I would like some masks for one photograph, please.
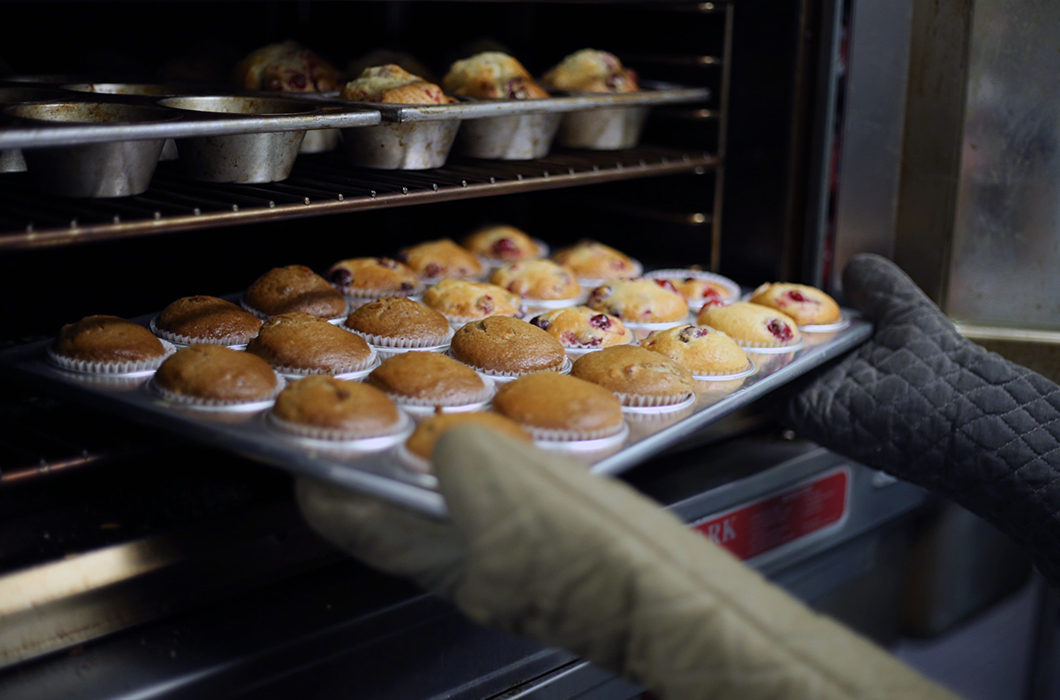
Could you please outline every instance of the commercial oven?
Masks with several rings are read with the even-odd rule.
[[[194,2],[15,2],[4,5],[12,30],[0,51],[8,85],[80,82],[225,81],[238,58],[262,44],[294,37],[341,66],[379,48],[406,51],[436,73],[476,47],[500,47],[517,56],[536,75],[573,50],[589,46],[612,50],[644,78],[709,89],[702,102],[653,108],[641,145],[622,151],[556,150],[529,162],[455,158],[433,171],[379,171],[349,167],[335,154],[300,155],[290,179],[267,185],[206,184],[187,179],[173,162],[161,162],[146,194],[113,199],[68,199],[39,188],[22,173],[0,173],[0,279],[6,347],[50,337],[61,324],[95,312],[140,317],[188,294],[234,292],[271,267],[299,262],[320,271],[342,257],[391,253],[406,243],[461,234],[486,221],[510,222],[557,246],[588,236],[616,246],[651,267],[694,266],[721,272],[745,285],[783,279],[815,283],[838,294],[838,269],[853,252],[887,249],[893,239],[913,3],[797,2]],[[242,456],[96,411],[4,377],[0,478],[0,697],[205,697],[634,697],[642,692],[568,655],[476,628],[438,600],[364,568],[314,537],[293,508],[290,475]],[[759,402],[649,457],[622,477],[743,558],[805,600],[885,643],[897,637],[914,527],[930,510],[927,494],[776,429]],[[772,529],[753,547],[734,535],[733,521],[767,512]],[[1014,553],[1002,591],[1019,584],[1029,569]],[[790,505],[810,500],[830,504],[810,520]]]

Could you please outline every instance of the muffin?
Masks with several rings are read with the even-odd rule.
[[[689,309],[686,301],[667,280],[655,280],[643,278],[630,280],[615,280],[592,290],[585,305],[597,311],[610,313],[628,323],[659,323],[684,321],[688,317]]]
[[[752,292],[749,302],[779,310],[794,320],[798,326],[824,325],[838,323],[841,317],[839,306],[834,299],[819,289],[805,285],[790,283],[765,283]]]
[[[522,377],[502,386],[493,400],[494,411],[511,419],[527,430],[535,439],[561,441],[584,440],[606,437],[622,430],[624,424],[620,401],[608,390],[584,380],[551,372],[539,372]]]
[[[195,344],[244,345],[256,335],[262,324],[260,319],[231,302],[216,297],[199,295],[181,298],[167,306],[152,322],[152,330],[161,337],[171,342],[187,345]]]
[[[545,254],[540,244],[524,232],[516,227],[501,224],[483,226],[466,236],[462,241],[463,247],[488,260],[506,262],[538,258]]]
[[[261,358],[281,373],[293,375],[318,374],[330,374],[341,375],[365,370],[374,365],[377,359],[376,354],[362,337],[338,327],[324,320],[303,312],[296,312],[272,317],[263,324],[259,333],[247,346],[246,352]]]
[[[303,47],[295,41],[285,41],[257,49],[242,60],[235,69],[235,81],[238,86],[252,90],[291,92],[329,92],[341,89],[345,76],[340,71],[312,51]]]
[[[570,270],[552,261],[543,259],[519,261],[508,263],[494,270],[489,279],[491,283],[503,287],[527,300],[567,300],[579,297],[582,291],[581,287]]]
[[[446,93],[481,99],[532,99],[549,97],[548,93],[538,85],[528,71],[514,58],[501,52],[488,51],[454,62],[443,80],[443,87]]]
[[[407,265],[425,280],[429,282],[447,278],[475,278],[481,276],[484,271],[483,265],[474,254],[456,244],[453,240],[447,238],[423,243],[402,249],[398,255],[398,259]]]
[[[269,416],[280,429],[305,437],[333,440],[363,439],[399,433],[408,423],[397,407],[382,391],[355,381],[338,379],[331,376],[321,375],[303,378],[289,385],[279,394]]]
[[[389,358],[369,374],[365,381],[384,392],[397,403],[420,407],[454,407],[478,404],[488,400],[492,390],[475,370],[445,355],[428,352],[407,352]]]
[[[502,377],[511,377],[541,371],[562,371],[566,358],[563,346],[548,333],[524,321],[504,316],[495,316],[466,324],[454,334],[450,349],[452,357],[486,374]]]
[[[526,431],[513,421],[495,413],[479,412],[470,413],[445,413],[432,416],[420,422],[405,444],[406,451],[414,458],[408,463],[419,471],[429,471],[432,452],[436,441],[451,428],[462,425],[477,425],[531,445],[531,437]]]
[[[676,405],[685,402],[694,392],[694,378],[690,370],[662,354],[636,346],[625,345],[606,348],[598,352],[589,353],[575,361],[570,375],[597,384],[614,393],[625,407],[659,407]]]
[[[341,95],[344,100],[378,103],[397,104],[447,104],[457,101],[445,95],[439,86],[429,82],[417,75],[412,74],[396,64],[388,64],[368,67],[361,72],[358,78],[346,84]]]
[[[633,343],[633,335],[617,317],[595,311],[586,306],[576,306],[542,313],[531,319],[530,323],[547,332],[559,341],[565,348],[577,350],[600,348]]]
[[[157,368],[172,349],[141,325],[116,316],[106,315],[93,315],[63,326],[47,354],[52,362],[65,369],[84,372],[108,373],[112,374],[145,371]]]
[[[345,299],[328,281],[313,272],[310,268],[300,265],[291,265],[270,270],[249,286],[243,297],[243,307],[261,318],[292,312],[305,312],[321,318],[330,319],[344,316],[349,308]]]
[[[445,279],[426,291],[423,298],[424,304],[442,314],[452,323],[463,323],[492,316],[518,316],[522,313],[520,296],[496,285],[449,279]]]
[[[416,295],[422,292],[423,286],[417,273],[407,266],[391,258],[379,257],[364,257],[342,260],[334,264],[327,273],[327,279],[354,305],[364,301],[388,297]]]
[[[583,49],[567,56],[543,76],[542,83],[548,90],[608,93],[620,93],[635,92],[639,90],[637,72],[625,68],[617,57],[610,53],[592,49]]]
[[[662,269],[646,273],[645,277],[653,279],[663,279],[669,281],[673,286],[686,300],[692,310],[697,310],[707,303],[726,303],[737,300],[741,293],[739,285],[720,275],[695,269]]]
[[[347,74],[359,76],[368,68],[390,64],[397,65],[410,73],[423,77],[425,81],[437,83],[438,79],[431,69],[414,56],[406,52],[385,48],[376,48],[365,54],[349,61],[344,66]]]
[[[604,244],[588,239],[584,239],[577,244],[559,249],[551,256],[552,260],[572,270],[580,280],[606,280],[618,278],[631,278],[640,274],[641,266],[630,257]]]
[[[200,406],[220,406],[253,403],[271,400],[283,385],[267,362],[257,356],[217,345],[199,344],[180,349],[161,364],[153,379],[154,387],[167,399],[184,404]]]
[[[452,336],[453,331],[446,317],[425,305],[403,297],[388,297],[365,304],[352,312],[343,323],[344,327],[361,335],[373,346],[397,350],[437,347],[447,344]]]
[[[748,359],[745,352],[726,334],[706,326],[685,325],[653,332],[641,343],[641,347],[660,353],[676,361],[693,372],[696,376],[728,375],[740,373],[748,367]]]
[[[795,321],[784,313],[768,307],[746,302],[735,302],[729,305],[719,306],[705,306],[698,314],[698,324],[710,326],[727,334],[743,347],[748,349],[785,347],[797,345],[802,340]]]

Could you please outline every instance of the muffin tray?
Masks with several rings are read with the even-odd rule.
[[[444,501],[434,487],[434,478],[408,468],[401,458],[401,445],[387,440],[359,449],[332,447],[326,442],[288,436],[269,424],[266,411],[203,411],[171,405],[150,389],[150,377],[101,378],[61,370],[47,361],[46,350],[51,343],[49,339],[0,352],[0,373],[12,379],[88,406],[143,423],[304,476],[310,476],[390,500],[416,510],[443,518],[446,512]],[[728,381],[697,381],[697,392],[692,404],[671,412],[626,412],[627,436],[618,444],[593,443],[566,449],[598,474],[618,474],[680,442],[709,425],[831,359],[865,342],[872,334],[872,325],[850,310],[842,310],[850,325],[832,332],[807,334],[801,349],[779,354],[749,354],[757,367],[752,375]],[[147,326],[153,314],[135,320]]]

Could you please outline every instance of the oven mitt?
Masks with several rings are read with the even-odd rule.
[[[440,521],[324,483],[304,480],[297,484],[298,503],[311,526],[331,541],[379,570],[411,578],[450,601],[474,621],[554,647],[562,647],[651,690],[667,700],[777,698],[940,698],[952,696],[849,629],[812,611],[655,504],[618,481],[589,474],[582,465],[473,426],[461,426],[440,437],[433,454],[440,489],[451,513],[451,521]]]
[[[1040,569],[1054,584],[1060,583],[1060,389],[1056,384],[965,339],[907,275],[884,257],[860,254],[844,268],[844,291],[852,303],[877,325],[872,339],[834,366],[801,380],[784,406],[781,421],[801,435],[860,462],[945,495],[995,524],[1030,551]]]

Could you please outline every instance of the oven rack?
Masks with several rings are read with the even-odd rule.
[[[337,153],[298,157],[292,175],[285,181],[261,185],[230,185],[198,182],[184,176],[172,161],[159,164],[149,190],[141,195],[112,199],[67,199],[45,194],[22,173],[3,175],[0,191],[0,250],[27,249],[126,238],[214,227],[302,218],[355,211],[500,195],[681,173],[704,173],[720,166],[720,157],[710,153],[649,146],[620,151],[555,150],[548,157],[531,161],[488,161],[451,157],[445,167],[423,171],[384,171],[353,167]]]

